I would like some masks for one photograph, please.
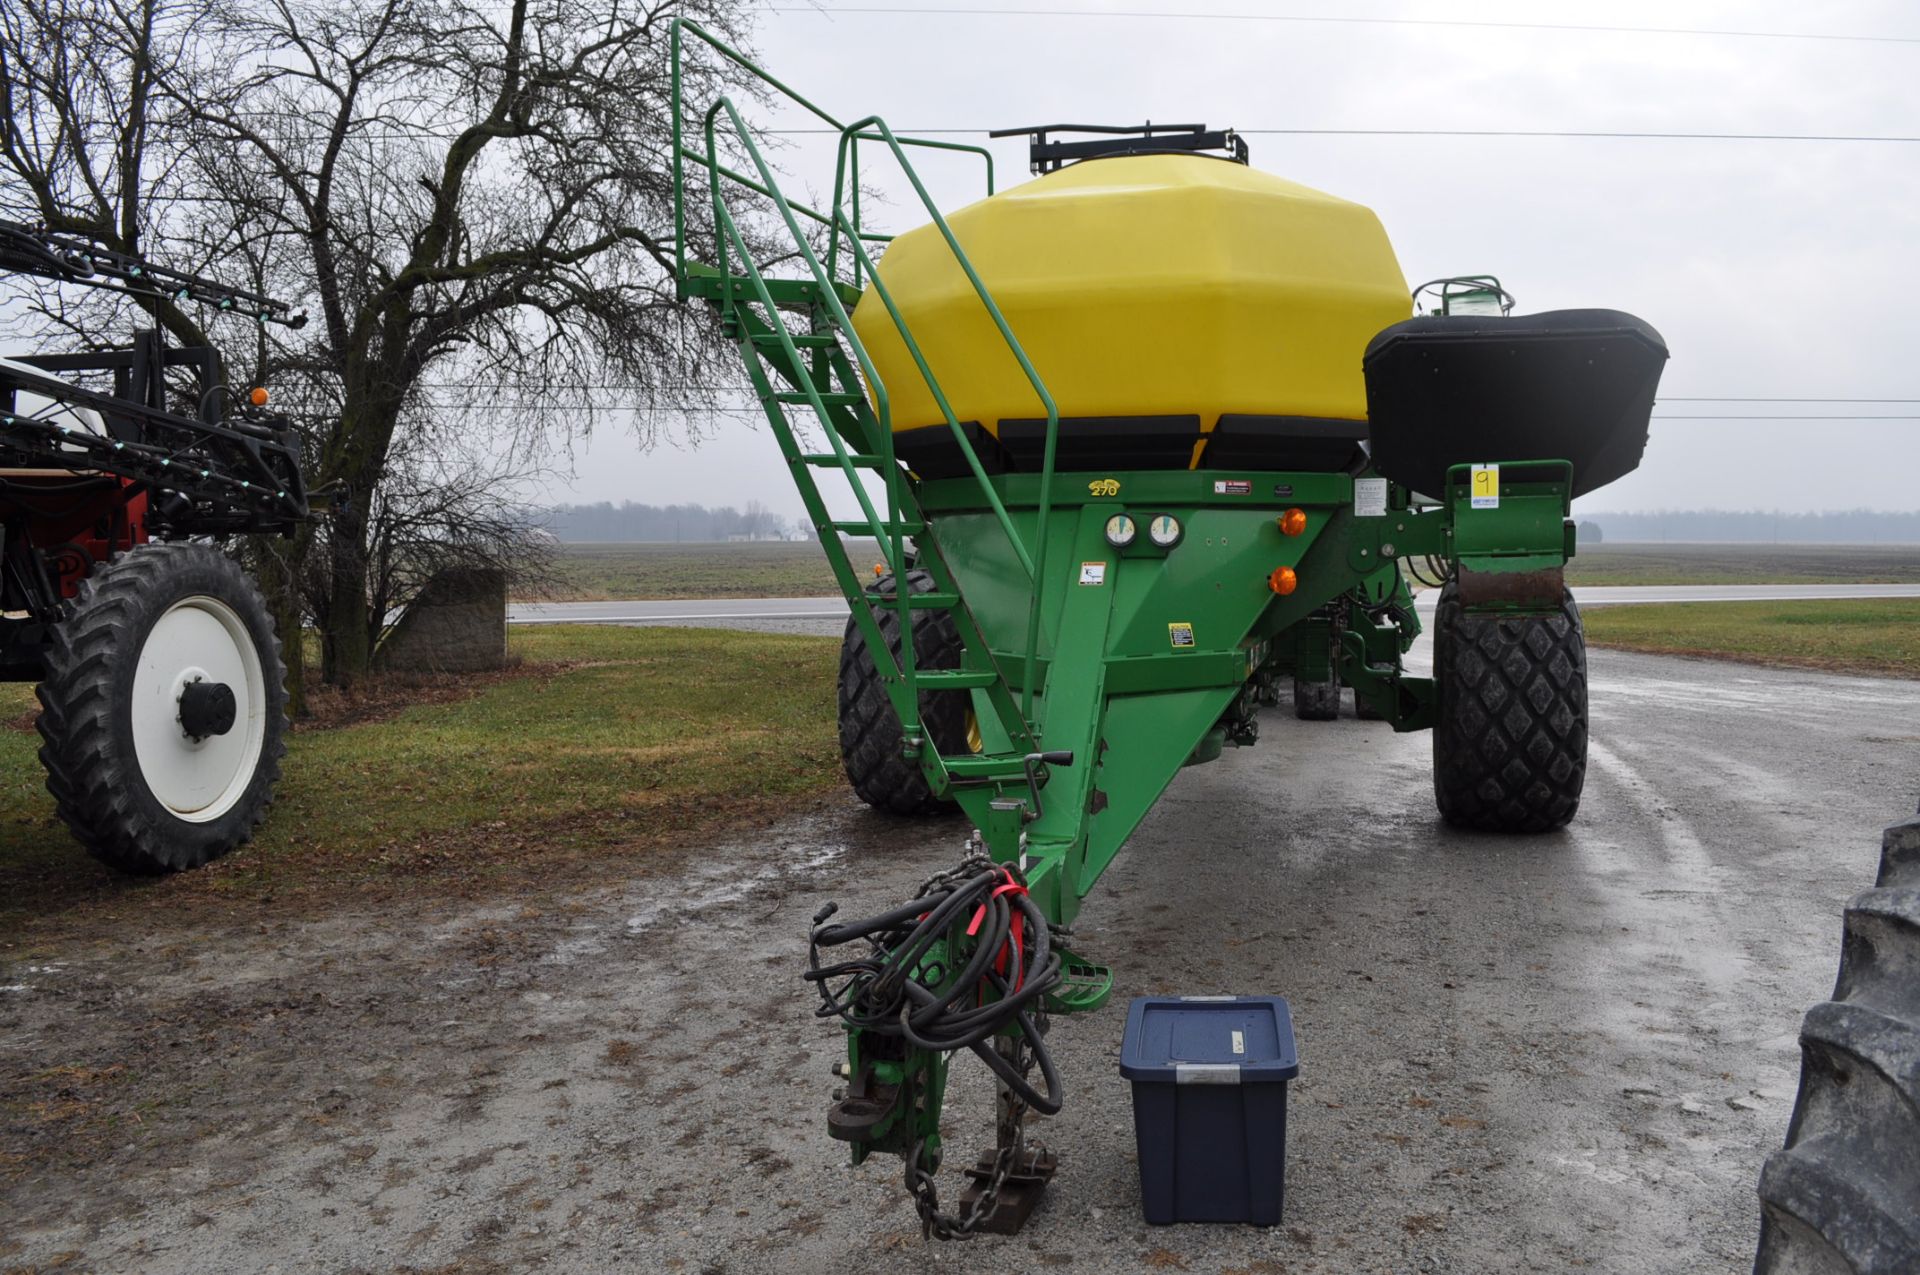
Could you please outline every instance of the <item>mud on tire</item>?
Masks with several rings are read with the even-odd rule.
[[[250,840],[270,802],[284,749],[286,691],[279,642],[262,596],[239,565],[211,546],[150,543],[113,556],[84,579],[46,650],[37,728],[44,742],[39,753],[59,815],[90,854],[112,867],[132,874],[156,874],[198,867]],[[250,649],[259,683],[241,694],[241,714],[217,738],[243,728],[242,749],[209,773],[229,776],[216,797],[198,808],[157,795],[167,786],[143,759],[136,726],[136,689],[153,692],[139,680],[154,674],[155,651],[148,649],[158,625],[186,608],[211,616],[214,628],[192,621],[181,631],[225,634],[202,649],[173,648],[175,662],[217,668],[222,650],[246,664]],[[185,745],[169,762],[192,783],[195,755]],[[159,714],[171,713],[170,686],[161,689]]]
[[[1802,1022],[1802,1079],[1783,1149],[1770,1154],[1760,1175],[1761,1227],[1755,1275],[1889,1275],[1920,1270],[1920,817],[1886,830],[1876,888],[1853,897],[1846,909],[1839,975],[1832,1000],[1816,1005]]]
[[[1564,826],[1576,813],[1584,783],[1588,733],[1587,675],[1583,631],[1577,606],[1569,593],[1558,615],[1523,617],[1468,616],[1459,602],[1454,583],[1441,590],[1435,626],[1436,723],[1433,732],[1434,786],[1438,811],[1448,823],[1470,830],[1534,834]]]
[[[957,807],[934,796],[917,763],[902,757],[902,728],[857,625],[849,619],[844,635],[838,677],[839,740],[845,771],[856,794],[874,808],[901,816],[924,816],[952,811]],[[968,753],[970,695],[960,690],[920,694],[920,712],[930,745],[945,755]],[[936,611],[913,612],[915,667],[919,669],[959,668],[963,648],[957,627],[947,613]],[[877,624],[897,662],[901,649],[900,617],[890,606],[876,606]],[[908,586],[915,593],[933,592],[935,585],[927,571],[909,571]],[[893,576],[887,574],[869,589],[870,596],[889,598],[894,594]]]

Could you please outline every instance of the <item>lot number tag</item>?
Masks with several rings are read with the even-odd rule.
[[[1493,509],[1499,507],[1500,497],[1499,464],[1474,464],[1471,470],[1471,507],[1475,509]]]

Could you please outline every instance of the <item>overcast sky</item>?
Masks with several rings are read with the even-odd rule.
[[[1446,128],[1920,136],[1920,7],[1912,3],[1425,3],[1216,0],[1193,8],[1215,13],[1579,23],[1899,37],[1891,42],[1092,15],[1177,9],[1166,0],[965,0],[945,5],[882,0],[861,13],[854,4],[783,7],[760,14],[757,41],[765,66],[845,120],[878,112],[898,129],[980,129],[1047,122],[1197,121],[1249,131],[1254,166],[1371,206],[1383,220],[1410,283],[1444,274],[1497,272],[1528,312],[1576,305],[1628,309],[1655,324],[1672,348],[1659,414],[1744,416],[1728,421],[1657,419],[1643,468],[1583,502],[1584,511],[1675,508],[1914,509],[1920,473],[1920,420],[1759,420],[1772,414],[1920,416],[1920,404],[1679,402],[1681,396],[1920,399],[1920,143],[1274,136],[1256,130],[1296,128]],[[555,500],[763,502],[792,515],[800,510],[770,436],[744,421],[722,422],[699,448],[661,446],[643,455],[619,426],[606,426],[577,456],[574,481],[552,487]],[[797,186],[830,187],[830,152],[804,139],[786,154]],[[956,164],[934,178],[949,208],[977,195],[978,171]],[[1024,141],[994,142],[1003,187],[1027,180]],[[956,14],[966,8],[1049,10],[1049,14]]]

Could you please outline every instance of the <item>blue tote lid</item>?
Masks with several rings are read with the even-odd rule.
[[[1120,1074],[1132,1082],[1239,1084],[1284,1081],[1296,1077],[1300,1067],[1287,1000],[1277,996],[1240,997],[1142,997],[1132,1000],[1122,1044]]]

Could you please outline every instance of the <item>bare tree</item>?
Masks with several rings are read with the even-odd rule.
[[[405,483],[388,495],[396,454],[423,457],[454,423],[484,419],[496,427],[487,454],[501,455],[557,431],[587,431],[607,409],[636,409],[637,420],[733,373],[712,326],[685,312],[674,298],[667,20],[684,12],[738,42],[744,0],[97,0],[8,0],[0,77],[11,115],[2,156],[39,219],[132,249],[162,245],[192,266],[214,263],[312,311],[316,322],[294,337],[252,332],[256,371],[310,433],[312,479],[346,493],[332,520],[263,555],[269,590],[315,577],[325,677],[347,681],[367,670],[390,589],[406,581],[375,565],[401,508],[437,508],[427,522],[445,529],[460,510]],[[732,69],[689,67],[695,93],[709,97]],[[467,486],[467,506],[486,522],[484,493]],[[162,321],[185,337],[187,316],[163,312]]]
[[[396,451],[371,509],[369,547],[370,644],[377,638],[391,615],[442,569],[472,566],[504,569],[523,591],[553,585],[553,541],[541,533],[524,491],[540,476],[485,455],[453,454],[438,449],[414,454],[403,448]]]

